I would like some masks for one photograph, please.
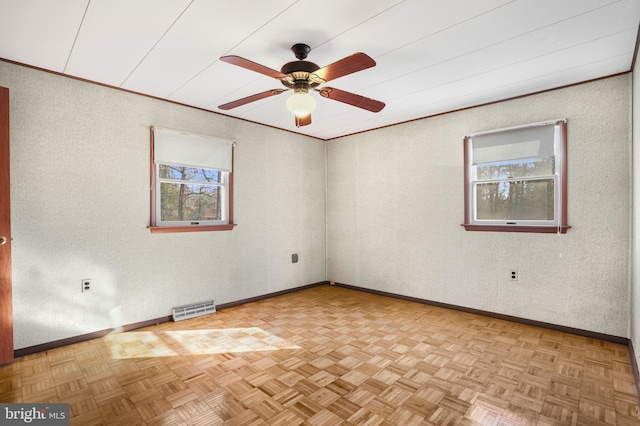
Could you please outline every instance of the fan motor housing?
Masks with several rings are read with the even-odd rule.
[[[317,64],[307,61],[302,60],[298,61],[293,61],[286,64],[282,66],[281,71],[284,74],[290,74],[296,72],[302,72],[311,73],[316,71],[320,68]]]
[[[321,68],[316,64],[308,61],[300,60],[287,63],[281,67],[281,72],[287,76],[281,79],[282,84],[292,89],[296,83],[306,83],[312,87],[319,85],[322,81],[318,81],[318,78],[314,79],[310,79],[311,74]]]

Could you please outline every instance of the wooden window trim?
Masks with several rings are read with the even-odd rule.
[[[480,225],[468,224],[460,224],[468,231],[478,231],[501,232],[513,232],[536,233],[560,233],[565,234],[572,226],[564,225],[559,227],[553,226],[521,226],[499,225]]]
[[[220,231],[228,231],[232,230],[237,224],[224,224],[226,225],[204,226],[178,226],[174,227],[166,226],[149,226],[151,233],[157,234],[170,233],[193,232]]]

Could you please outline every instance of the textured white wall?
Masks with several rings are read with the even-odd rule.
[[[211,299],[220,304],[325,280],[325,142],[205,112],[0,62],[0,85],[10,88],[14,322],[16,349],[91,332],[169,315],[171,306]],[[233,231],[152,235],[147,228],[149,217],[149,125],[156,125],[235,140],[235,221],[238,225]],[[80,280],[91,277],[93,289],[89,293],[81,294]],[[300,263],[291,264],[291,253],[299,253]]]
[[[616,77],[495,104],[426,119],[328,142],[328,199],[328,279],[357,286],[625,337],[629,335],[629,259],[630,225],[629,177],[630,75]],[[571,228],[566,235],[513,233],[467,232],[460,225],[463,221],[463,136],[473,133],[556,118],[568,118],[568,217]],[[513,268],[519,270],[519,282],[509,282],[508,271]]]
[[[633,84],[633,95],[632,97],[634,106],[632,115],[633,123],[633,145],[632,154],[633,179],[632,183],[633,217],[631,275],[631,286],[630,335],[633,345],[636,357],[636,364],[640,366],[640,74],[634,71],[632,80]]]

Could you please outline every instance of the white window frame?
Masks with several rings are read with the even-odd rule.
[[[566,206],[567,200],[566,169],[567,165],[566,150],[566,119],[558,119],[478,133],[464,138],[465,186],[465,221],[463,225],[467,231],[537,232],[542,233],[565,233],[570,228],[567,224]],[[544,180],[554,180],[554,220],[526,220],[518,219],[490,220],[477,218],[476,188],[479,184]],[[536,176],[505,178],[486,180],[478,180],[476,166],[520,159],[535,158],[551,155],[555,156],[555,173],[547,176]],[[527,132],[538,133],[542,129],[548,133],[553,131],[553,140],[521,140]],[[489,148],[484,148],[480,141],[482,138],[483,142]],[[478,141],[474,147],[474,136]],[[538,126],[547,126],[544,130]]]
[[[164,128],[151,125],[151,191],[150,222],[149,229],[154,233],[210,231],[232,230],[235,225],[233,221],[233,170],[234,142],[229,140]],[[221,172],[221,182],[213,182],[205,184],[221,187],[221,220],[201,220],[165,221],[161,220],[161,196],[160,189],[162,183],[194,184],[203,185],[201,181],[193,182],[184,180],[160,178],[160,168],[162,164],[172,166],[182,166],[192,168],[214,170]]]
[[[216,186],[220,188],[221,194],[221,220],[201,220],[193,221],[189,220],[177,221],[163,221],[161,211],[162,202],[160,192],[157,192],[155,197],[156,221],[156,226],[208,226],[225,225],[229,223],[228,218],[229,207],[228,198],[228,180],[229,173],[220,170],[198,167],[199,169],[214,170],[220,173],[221,178],[221,182],[215,182],[207,183],[208,186]],[[179,165],[164,163],[156,163],[156,180],[158,191],[163,183],[187,184],[200,185],[205,185],[203,182],[163,178],[160,175],[161,165],[172,166],[179,166]]]

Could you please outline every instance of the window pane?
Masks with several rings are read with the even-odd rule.
[[[180,166],[161,164],[159,164],[159,175],[161,179],[170,179],[194,182],[204,182],[202,183],[211,182],[220,183],[222,172],[216,170],[200,168],[195,168]]]
[[[555,174],[555,156],[549,156],[547,157],[542,157],[522,159],[494,163],[480,164],[476,166],[476,180],[489,180],[515,178],[522,177],[543,176],[547,176]]]
[[[477,220],[514,220],[554,220],[554,179],[510,181],[487,183],[477,183],[476,188]]]
[[[161,182],[161,207],[160,211],[161,221],[190,221],[221,220],[221,192],[220,187],[206,185],[169,183]]]

